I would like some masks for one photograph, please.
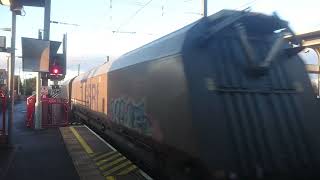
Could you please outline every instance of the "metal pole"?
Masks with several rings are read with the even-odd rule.
[[[49,40],[50,34],[50,22],[51,6],[51,0],[45,0],[45,8],[44,23],[43,38],[45,40]]]
[[[17,76],[17,82],[18,80],[17,84],[18,88],[17,86],[17,94],[19,98],[20,92],[20,76],[21,75]]]
[[[202,13],[203,17],[207,17],[207,0],[202,0]]]
[[[23,72],[24,81],[23,82],[24,92],[25,98],[27,94],[26,93],[26,76],[25,72]]]
[[[9,83],[10,81],[9,70],[10,72],[10,56],[7,56],[7,80],[6,82],[8,93],[10,90],[9,84],[11,83]]]
[[[318,59],[318,68],[320,68],[320,48],[316,48],[318,49],[314,49],[317,55]],[[318,85],[318,95],[317,93],[319,99],[320,97],[320,74],[318,74],[318,83],[317,81]]]
[[[35,129],[41,129],[41,121],[42,115],[41,98],[41,94],[40,96],[41,88],[41,73],[39,72],[37,73],[36,84],[36,95],[35,112]]]
[[[78,77],[80,73],[80,64],[78,64]]]
[[[41,94],[41,72],[39,72],[37,73],[36,84],[36,100],[35,109],[36,107],[35,116],[35,120],[36,120],[35,124],[35,128],[37,129],[41,129],[42,119],[42,113]],[[45,0],[45,5],[44,20],[44,24],[43,39],[45,40],[49,40],[50,32],[50,20],[51,4],[51,0]]]
[[[41,129],[41,125],[42,123],[41,124],[42,114],[42,107],[40,99],[41,99],[41,94],[40,96],[41,88],[41,73],[39,72],[37,73],[36,82],[36,95],[35,112],[35,129]],[[42,34],[39,33],[38,35],[38,39],[42,39]]]
[[[9,90],[10,98],[10,103],[8,117],[8,139],[9,143],[12,143],[12,129],[14,117],[14,86],[13,82],[14,76],[15,55],[15,50],[16,32],[16,15],[14,11],[12,11],[12,28],[11,33],[12,31],[11,42],[11,54],[10,69],[10,73],[9,75],[10,79],[9,86],[10,92]]]
[[[66,66],[67,68],[67,61],[68,63],[67,58],[67,34],[66,32],[63,36],[63,53],[64,63],[65,63],[63,67],[63,71],[64,75],[66,74],[67,70]]]
[[[21,77],[20,79],[21,75],[21,68],[19,65],[19,75],[17,81],[18,79],[18,83],[17,92],[19,97],[21,93],[19,92],[21,91],[20,87],[20,83]]]

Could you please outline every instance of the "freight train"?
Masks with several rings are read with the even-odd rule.
[[[299,39],[295,38],[286,21],[282,20],[275,15],[271,16],[247,11],[223,10],[215,14],[201,19],[183,28],[121,56],[116,60],[107,62],[62,84],[62,94],[70,100],[74,118],[85,122],[110,140],[114,145],[134,159],[136,163],[140,164],[158,179],[292,179],[319,177],[320,127],[319,114],[316,108],[315,96],[304,64],[298,54],[303,48]],[[292,35],[292,41],[288,42],[283,36]]]

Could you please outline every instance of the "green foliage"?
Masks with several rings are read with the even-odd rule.
[[[36,77],[33,78],[25,79],[23,86],[23,91],[26,96],[28,96],[32,95],[32,92],[36,90]]]
[[[14,91],[15,89],[17,93],[18,91],[18,85],[20,85],[19,90],[20,88],[20,93],[23,94],[24,94],[24,91],[23,86],[21,80],[18,76],[15,76],[14,85]],[[21,82],[18,82],[19,81]]]

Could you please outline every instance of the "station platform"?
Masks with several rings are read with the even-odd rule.
[[[141,170],[123,155],[96,134],[90,129],[86,126],[72,126],[66,127],[59,128],[70,155],[72,158],[75,166],[81,179],[100,180],[106,179],[109,180],[134,180],[151,179],[148,175]]]
[[[26,111],[25,102],[21,102],[15,105],[15,112],[12,142],[11,146],[0,146],[0,180],[66,180],[137,180],[152,179],[129,160],[124,155],[119,152],[85,125],[79,125],[56,128],[50,128],[39,130],[30,129],[25,126],[25,119]]]
[[[58,128],[54,128],[38,130],[30,129],[25,126],[26,112],[26,104],[24,100],[15,104],[13,128],[12,131],[12,143],[9,147],[5,146],[0,146],[0,179],[5,180],[76,180],[80,179],[66,148],[62,137]]]

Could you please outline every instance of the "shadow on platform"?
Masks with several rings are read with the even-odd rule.
[[[25,117],[26,111],[25,102],[23,101],[15,104],[14,123],[13,134],[12,138],[13,146],[10,148],[0,147],[0,180],[67,180],[78,180],[79,177],[73,164],[72,160],[69,156],[58,128],[45,129],[36,131],[37,130],[30,129],[25,126]]]

